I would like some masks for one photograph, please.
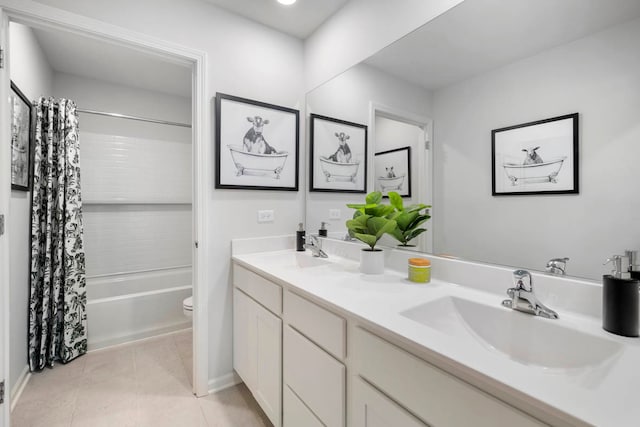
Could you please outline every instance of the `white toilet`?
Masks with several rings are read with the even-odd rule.
[[[193,298],[194,297],[190,296],[183,300],[183,312],[186,317],[190,319],[192,318],[193,314]]]

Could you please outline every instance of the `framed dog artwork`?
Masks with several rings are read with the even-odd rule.
[[[396,191],[402,197],[411,198],[411,147],[407,146],[381,152],[375,153],[374,158],[375,182],[375,191],[380,191],[384,197],[388,197],[388,191]]]
[[[299,111],[294,109],[220,93],[216,93],[216,162],[215,189],[248,189],[294,191],[298,191],[299,159]]]
[[[310,191],[323,192],[366,193],[367,161],[367,126],[311,113],[310,118]]]
[[[571,114],[492,130],[492,196],[512,195],[579,194],[578,129],[579,113]]]
[[[11,186],[12,190],[29,191],[30,188],[32,155],[31,151],[33,136],[32,121],[33,107],[28,99],[12,80],[11,82]]]

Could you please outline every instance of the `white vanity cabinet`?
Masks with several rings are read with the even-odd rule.
[[[282,305],[282,288],[242,267],[234,265],[233,316],[233,361],[235,369],[275,427],[281,427],[282,401],[282,321],[279,316]]]
[[[234,263],[234,368],[244,381],[275,427],[429,427],[498,426],[539,427],[545,425],[538,420],[428,362],[420,356],[421,352],[411,353],[392,335],[382,332],[372,333],[368,323],[338,310],[331,310],[307,296],[300,296],[295,286],[281,286],[239,265]]]
[[[283,332],[284,337],[283,348],[283,379],[285,392],[284,413],[284,427],[293,427],[321,425],[329,427],[344,427],[346,423],[346,367],[343,360],[346,353],[346,321],[341,317],[287,290],[284,296],[284,314],[285,324]]]

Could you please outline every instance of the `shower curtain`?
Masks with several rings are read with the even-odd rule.
[[[29,339],[29,363],[31,371],[41,370],[46,366],[52,367],[56,361],[66,363],[87,351],[86,287],[79,157],[78,126],[75,102],[63,99],[40,98],[35,106],[36,118],[31,223],[31,253]]]

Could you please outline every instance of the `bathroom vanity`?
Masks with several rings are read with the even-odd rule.
[[[609,335],[600,328],[598,284],[534,274],[539,296],[560,313],[557,321],[512,311],[500,304],[511,284],[511,269],[429,256],[434,267],[434,280],[423,286],[406,281],[406,260],[411,254],[396,250],[387,250],[387,269],[383,275],[366,276],[358,273],[357,244],[328,240],[322,242],[330,257],[324,260],[293,249],[266,251],[265,239],[234,240],[233,271],[234,295],[234,367],[275,426],[515,426],[636,425],[640,411],[630,404],[640,373],[634,361],[640,360],[640,347],[636,340]]]

